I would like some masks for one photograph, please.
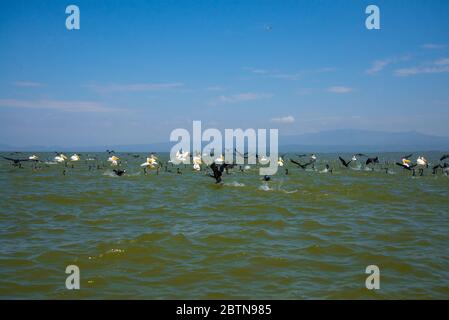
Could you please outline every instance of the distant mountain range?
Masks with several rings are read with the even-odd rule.
[[[404,151],[449,151],[449,137],[442,137],[424,134],[414,131],[397,133],[346,129],[348,130],[333,130],[297,135],[279,136],[279,151],[329,152],[341,152]],[[0,151],[58,151],[99,152],[108,149],[114,150],[117,152],[168,152],[175,143],[153,143],[149,144],[112,145],[98,146],[86,146],[74,147],[52,146],[35,146],[17,147],[5,145],[0,145]]]
[[[375,151],[449,151],[449,137],[442,137],[424,134],[415,131],[394,133],[362,130],[332,130],[313,133],[290,136],[284,136],[280,138],[280,149],[290,151],[297,150],[323,152],[354,152],[358,151],[362,152]]]

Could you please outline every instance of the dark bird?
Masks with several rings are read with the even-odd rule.
[[[369,158],[367,159],[365,164],[368,165],[371,163],[375,164],[378,163],[379,163],[378,157],[377,156],[374,158]]]
[[[339,159],[343,166],[348,167],[349,165],[352,161],[353,160],[347,161],[343,159],[343,158],[339,156]]]
[[[440,159],[440,161],[444,161],[444,160],[449,158],[449,154],[447,154],[443,155]]]
[[[441,168],[442,170],[443,166],[440,165],[442,164],[439,164],[432,167],[432,174],[436,175],[434,174],[436,174],[438,169]]]
[[[25,162],[29,161],[38,162],[38,160],[36,159],[15,159],[7,157],[2,156],[0,156],[6,160],[11,161],[13,166],[17,166],[21,167],[21,162]]]
[[[409,165],[409,166],[399,162],[396,162],[396,166],[397,165],[405,169],[411,171],[415,166],[416,168],[416,164],[412,165]]]
[[[304,170],[308,167],[306,166],[308,166],[314,162],[314,161],[309,162],[304,164],[302,164],[294,160],[290,159],[290,161],[300,167]]]
[[[263,181],[270,181],[271,179],[268,175],[264,175],[263,177]]]
[[[113,171],[117,176],[121,176],[125,174],[126,170],[117,169],[113,169]]]
[[[224,163],[220,165],[217,165],[215,162],[210,165],[210,167],[214,173],[208,175],[216,180],[216,183],[220,183],[222,180],[221,178],[224,170],[228,167],[232,165]]]
[[[113,150],[107,150],[105,151],[109,154],[112,154],[116,152]]]

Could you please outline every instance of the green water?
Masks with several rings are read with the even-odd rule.
[[[271,182],[263,183],[255,167],[244,173],[234,170],[223,177],[224,185],[215,185],[213,179],[181,165],[183,175],[162,170],[144,175],[139,165],[145,159],[118,153],[128,171],[126,176],[116,177],[105,161],[107,154],[97,154],[105,168],[88,170],[95,162],[80,161],[62,175],[64,165],[43,165],[41,170],[33,171],[28,163],[21,169],[12,167],[6,160],[0,159],[1,210],[0,217],[0,298],[84,298],[193,299],[234,298],[293,299],[316,298],[358,299],[449,298],[449,177],[427,171],[421,176],[414,176],[391,164],[391,172],[379,171],[351,170],[341,168],[334,154],[319,155],[316,167],[319,171],[329,162],[334,169],[333,174],[305,171],[288,164],[289,174],[280,169]],[[81,270],[81,289],[69,291],[65,287],[65,267],[76,264]],[[365,267],[373,264],[380,268],[380,290],[365,289]],[[381,154],[379,160],[397,161],[399,154]],[[439,154],[427,153],[426,157],[436,164]],[[50,158],[53,154],[38,154],[41,159]]]

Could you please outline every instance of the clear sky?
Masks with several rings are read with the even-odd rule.
[[[202,120],[203,127],[230,128],[279,128],[281,135],[345,128],[368,129],[387,131],[416,131],[449,137],[449,0],[417,1],[410,0],[380,1],[333,0],[323,1],[204,0],[112,1],[34,1],[5,0],[0,3],[0,143],[19,146],[34,145],[85,146],[107,144],[133,144],[168,141],[171,130],[175,128],[191,128],[193,120]],[[381,30],[365,29],[365,7],[371,3],[379,6],[381,14]],[[65,9],[70,3],[80,7],[81,30],[67,30]]]

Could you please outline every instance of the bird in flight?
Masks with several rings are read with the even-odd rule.
[[[110,157],[109,157],[107,161],[112,163],[110,164],[113,166],[117,166],[120,159],[120,158],[114,155]]]
[[[411,171],[415,166],[416,168],[416,164],[412,165],[408,164],[410,163],[403,164],[405,163],[396,162],[396,166],[397,165],[405,169]]]
[[[348,167],[349,165],[353,160],[346,161],[346,160],[339,156],[339,159],[343,166]]]
[[[368,165],[372,163],[373,164],[379,163],[378,156],[374,157],[376,158],[368,158],[366,161],[365,165]]]
[[[27,158],[23,159],[16,159],[3,156],[0,156],[6,160],[11,161],[13,166],[16,166],[21,167],[21,162],[34,161],[38,161],[37,159],[35,160]]]
[[[117,176],[121,176],[125,174],[126,170],[117,169],[113,169],[113,171]]]
[[[222,180],[221,176],[222,178],[223,171],[227,168],[232,166],[232,165],[224,163],[223,163],[219,165],[214,162],[210,165],[210,167],[213,172],[213,174],[209,174],[209,176],[215,179],[217,184],[221,182]]]
[[[300,167],[304,170],[308,167],[306,166],[308,166],[314,162],[315,161],[311,161],[307,163],[303,164],[301,164],[301,163],[294,160],[290,159],[291,162]]]

